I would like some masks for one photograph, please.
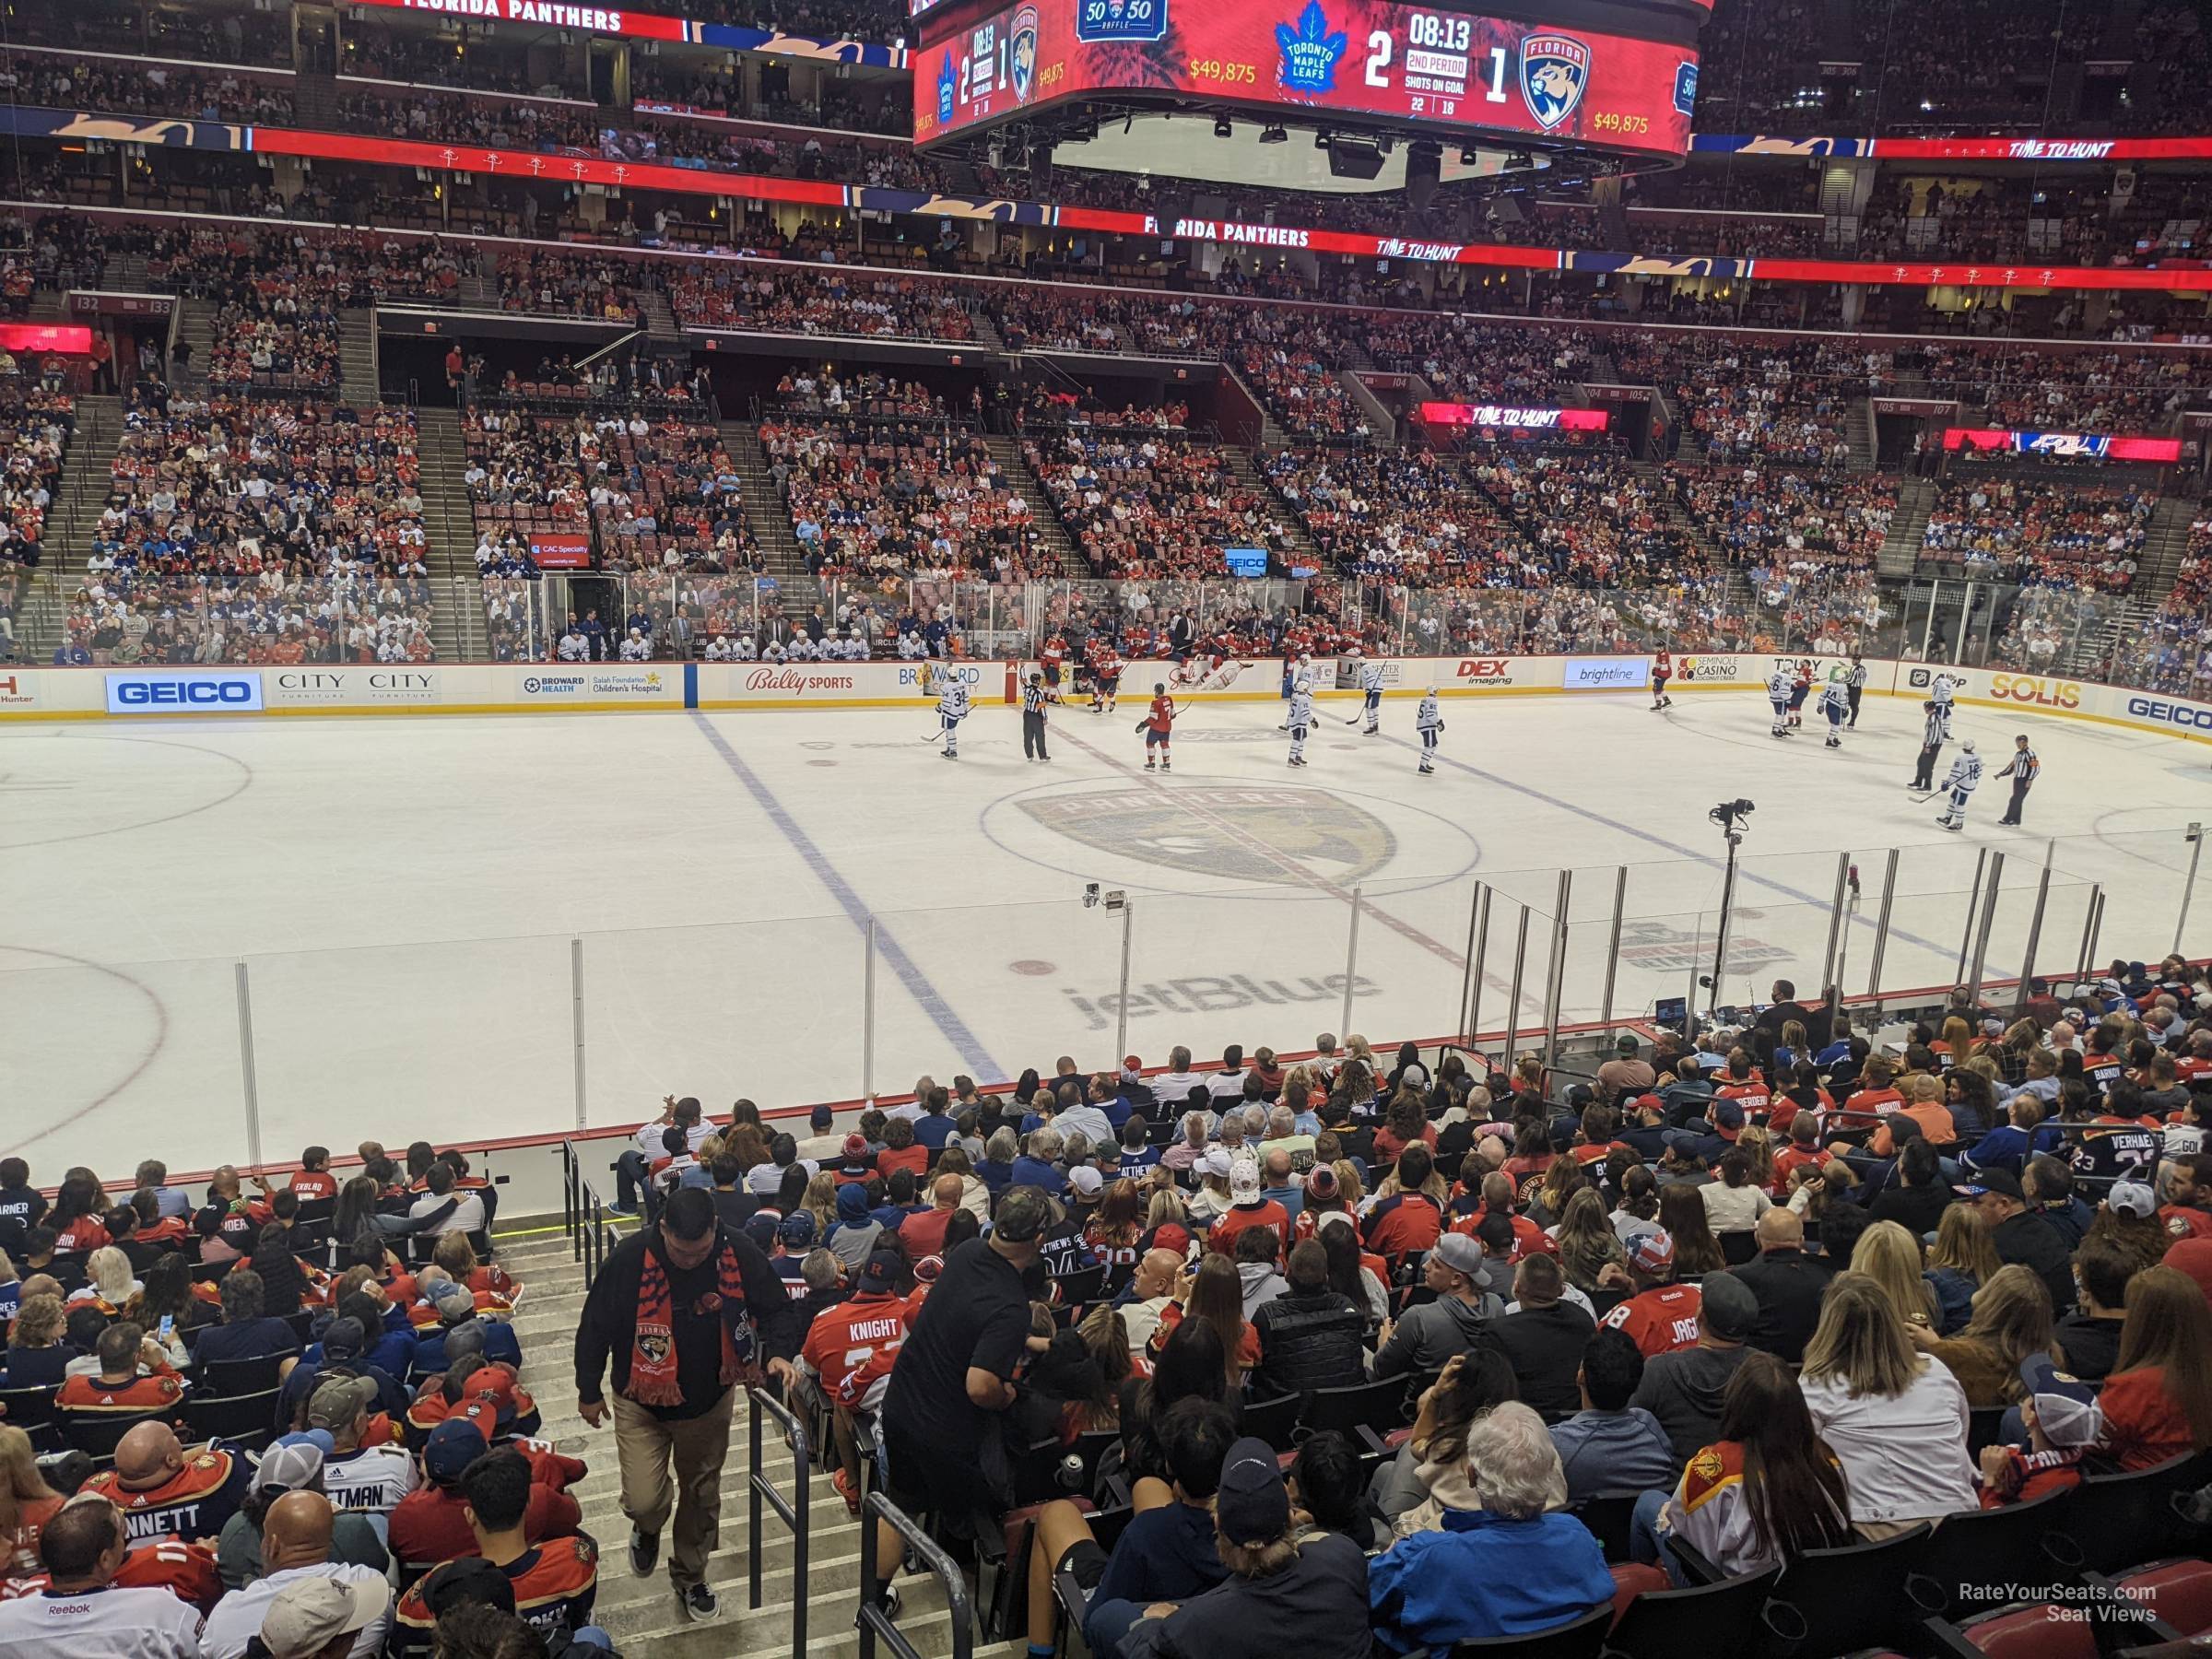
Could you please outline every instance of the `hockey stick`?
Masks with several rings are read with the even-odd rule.
[[[1342,722],[1347,725],[1359,725],[1365,718],[1364,710],[1360,712],[1347,718]]]

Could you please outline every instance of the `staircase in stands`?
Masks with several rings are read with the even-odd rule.
[[[2155,508],[2147,529],[2146,551],[2134,583],[2134,593],[2153,603],[2161,602],[2172,588],[2186,549],[2190,526],[2203,511],[2197,503],[2183,496],[2162,496]]]
[[[809,1554],[803,1586],[795,1579],[791,1532],[765,1506],[758,1535],[747,1519],[750,1465],[747,1403],[739,1399],[723,1478],[719,1544],[710,1559],[707,1581],[722,1599],[719,1618],[695,1625],[679,1611],[666,1575],[668,1534],[653,1572],[633,1577],[628,1560],[629,1524],[620,1510],[613,1428],[592,1429],[577,1415],[572,1364],[573,1343],[584,1299],[582,1277],[564,1236],[556,1231],[500,1241],[499,1260],[525,1285],[514,1322],[524,1357],[523,1375],[543,1415],[542,1435],[590,1465],[585,1480],[570,1489],[582,1510],[584,1528],[599,1544],[599,1583],[594,1616],[625,1654],[651,1659],[791,1659],[794,1596],[805,1594],[807,1615],[806,1659],[844,1659],[858,1653],[853,1620],[857,1606],[863,1530],[833,1490],[826,1470],[814,1471],[808,1487]],[[904,1605],[898,1626],[925,1659],[940,1659],[952,1652],[951,1628],[942,1585],[922,1574],[898,1581]],[[794,1479],[794,1457],[771,1426],[763,1436],[762,1470],[789,1498]],[[1019,1641],[974,1647],[975,1659],[1018,1659],[1025,1649]],[[747,1572],[757,1549],[762,1571],[762,1606],[747,1609]]]
[[[343,401],[358,408],[372,407],[381,398],[373,308],[349,308],[340,312],[340,386]]]
[[[1877,554],[1877,574],[1883,579],[1902,579],[1910,576],[1918,563],[1924,529],[1936,498],[1936,487],[1925,479],[1900,478],[1898,501],[1887,535]]]
[[[746,519],[767,559],[768,572],[779,583],[781,614],[784,617],[803,617],[825,598],[821,582],[808,571],[781,493],[776,487],[753,423],[724,420],[720,428],[726,449],[736,465],[742,481],[742,502]]]
[[[450,407],[426,406],[417,409],[419,479],[430,573],[435,586],[432,633],[439,662],[482,660],[485,653],[485,628],[474,554],[476,540],[473,513],[464,478],[467,455],[457,412]]]
[[[39,575],[18,614],[17,655],[25,663],[46,664],[61,641],[68,598],[84,572],[91,537],[112,486],[112,468],[122,430],[122,404],[114,394],[90,394],[75,399],[75,425],[41,534]]]
[[[1061,575],[1071,580],[1090,580],[1093,572],[1061,518],[1050,492],[1026,461],[1019,439],[1006,434],[988,434],[986,443],[1004,474],[1030,504],[1032,520],[1044,548],[1053,557]]]
[[[1295,509],[1259,467],[1253,453],[1241,447],[1230,446],[1224,452],[1232,472],[1273,507],[1277,522],[1285,528],[1290,551],[1287,563],[1327,571],[1328,566]],[[1269,448],[1281,448],[1279,440]]]

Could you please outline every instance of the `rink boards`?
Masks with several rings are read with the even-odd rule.
[[[0,672],[0,720],[230,718],[262,715],[398,714],[903,707],[931,712],[938,677],[966,679],[977,706],[1015,702],[1022,664],[971,663],[346,665],[219,668],[10,668]],[[2048,675],[1869,659],[1868,694],[1922,699],[1938,673],[1953,679],[1960,704],[2075,718],[2212,743],[2212,703]],[[1650,686],[1650,655],[1380,658],[1387,698],[1417,697],[1431,685],[1443,697],[1641,693]],[[1159,662],[1128,663],[1120,679],[1124,702],[1137,711],[1162,682],[1179,700],[1275,700],[1283,696],[1281,662],[1265,658],[1198,668]],[[1670,691],[1759,693],[1777,663],[1813,662],[1817,683],[1844,659],[1716,653],[1677,655]],[[1360,662],[1324,658],[1312,665],[1316,693],[1324,698],[1358,698]]]

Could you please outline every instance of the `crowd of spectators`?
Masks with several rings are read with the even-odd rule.
[[[1715,339],[1671,333],[1614,335],[1606,342],[1624,380],[1653,384],[1675,400],[1686,427],[1680,437],[1682,447],[1712,463],[1765,460],[1814,467],[1846,465],[1851,453],[1847,425],[1853,401],[1885,386],[1894,375],[1892,353],[1853,343],[1802,338],[1788,342]]]
[[[1239,474],[1228,452],[1216,445],[1114,429],[1070,429],[1057,439],[1025,439],[1022,453],[1097,578],[1126,580],[1227,576],[1226,547],[1259,547],[1277,559],[1289,546],[1288,529],[1265,494]]]
[[[1924,565],[1960,565],[1968,575],[2040,585],[2121,594],[2132,587],[2157,500],[2155,493],[2122,488],[2065,484],[2031,477],[1977,476],[1947,480],[1940,488],[1926,524],[1921,554]]]
[[[2113,665],[2121,683],[2161,691],[2200,697],[2212,689],[2212,512],[2201,512],[2190,526],[2174,584],[2146,629],[2122,638]]]
[[[1309,347],[1295,344],[1266,346],[1247,343],[1233,360],[1248,383],[1260,396],[1271,414],[1295,440],[1309,441],[1359,441],[1372,436],[1364,411],[1328,360]]]
[[[1926,348],[1924,376],[1935,392],[1984,410],[1990,425],[2013,428],[2128,434],[2150,431],[2183,408],[2199,406],[2212,393],[2212,369],[2201,353],[2175,350],[2091,349],[2063,351],[1994,347],[1983,348]]]
[[[1615,452],[1573,448],[1549,453],[1496,447],[1471,462],[1471,477],[1526,535],[1536,563],[1555,582],[1589,589],[1640,588],[1693,580],[1702,573],[1684,535],[1663,521],[1663,495],[1658,482]]]
[[[584,253],[557,253],[535,250],[501,255],[498,268],[501,309],[535,314],[575,316],[635,324],[640,316],[636,291],[652,285],[655,274],[638,260]]]
[[[183,116],[217,122],[292,124],[295,105],[287,82],[262,80],[226,71],[213,72],[160,64],[134,65],[127,72],[85,56],[58,57],[39,52],[0,53],[0,94],[12,103],[106,112]]]
[[[1265,477],[1294,511],[1331,571],[1348,580],[1417,586],[1524,585],[1541,570],[1535,551],[1468,480],[1458,463],[1428,449],[1302,452],[1287,448],[1265,457]]]
[[[959,286],[908,276],[864,276],[848,269],[831,268],[811,273],[787,272],[751,265],[732,269],[678,271],[669,281],[669,298],[678,321],[688,326],[750,329],[813,335],[958,341],[975,337],[965,292]]]
[[[192,397],[147,382],[135,391],[112,468],[112,487],[97,524],[85,569],[71,593],[56,664],[427,662],[435,653],[413,412],[391,406],[364,410],[307,398]]]

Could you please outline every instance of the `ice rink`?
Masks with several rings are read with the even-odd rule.
[[[2045,763],[2022,830],[1997,828],[2007,784],[1986,781],[1959,837],[1906,792],[1921,720],[1914,702],[1875,698],[1840,753],[1811,731],[1778,743],[1757,693],[1701,693],[1654,714],[1642,695],[1448,700],[1440,775],[1417,776],[1410,701],[1392,700],[1379,737],[1346,726],[1354,700],[1325,701],[1306,771],[1287,770],[1276,703],[1201,702],[1178,723],[1171,777],[1147,776],[1132,700],[1112,719],[1056,710],[1050,765],[1024,762],[1015,711],[980,708],[953,763],[935,754],[929,710],[55,724],[0,730],[0,1151],[27,1155],[42,1181],[80,1160],[117,1177],[145,1155],[183,1170],[324,1142],[484,1139],[641,1120],[670,1091],[776,1105],[858,1095],[904,1090],[921,1071],[993,1080],[1067,1053],[1094,1067],[1131,1052],[1162,1065],[1171,1042],[1301,1048],[1348,1020],[1376,1041],[1457,1031],[1464,987],[1477,980],[1482,1029],[1503,1027],[1524,914],[1521,1020],[1543,1011],[1561,868],[1572,869],[1560,998],[1568,1018],[1594,1018],[1603,998],[1618,866],[1627,865],[1615,1012],[1644,1012],[1710,961],[1724,848],[1707,809],[1735,795],[1755,800],[1723,1002],[1747,1001],[1779,972],[1815,989],[1841,850],[1856,859],[1865,897],[1843,940],[1845,989],[1868,989],[1887,848],[1900,848],[1882,987],[1947,985],[1956,976],[1979,854],[2006,854],[1985,975],[2018,973],[2045,857],[2053,870],[2036,966],[2072,971],[2095,885],[2105,899],[2099,955],[2154,958],[2171,945],[2189,854],[2182,827],[2212,812],[2202,747],[2066,720],[1963,707],[1957,724],[1996,768],[2028,730]],[[1492,890],[1479,977],[1468,971],[1477,891]],[[1126,913],[1080,903],[1087,881],[1130,894]],[[2212,900],[2199,897],[2189,945],[2212,951]]]

